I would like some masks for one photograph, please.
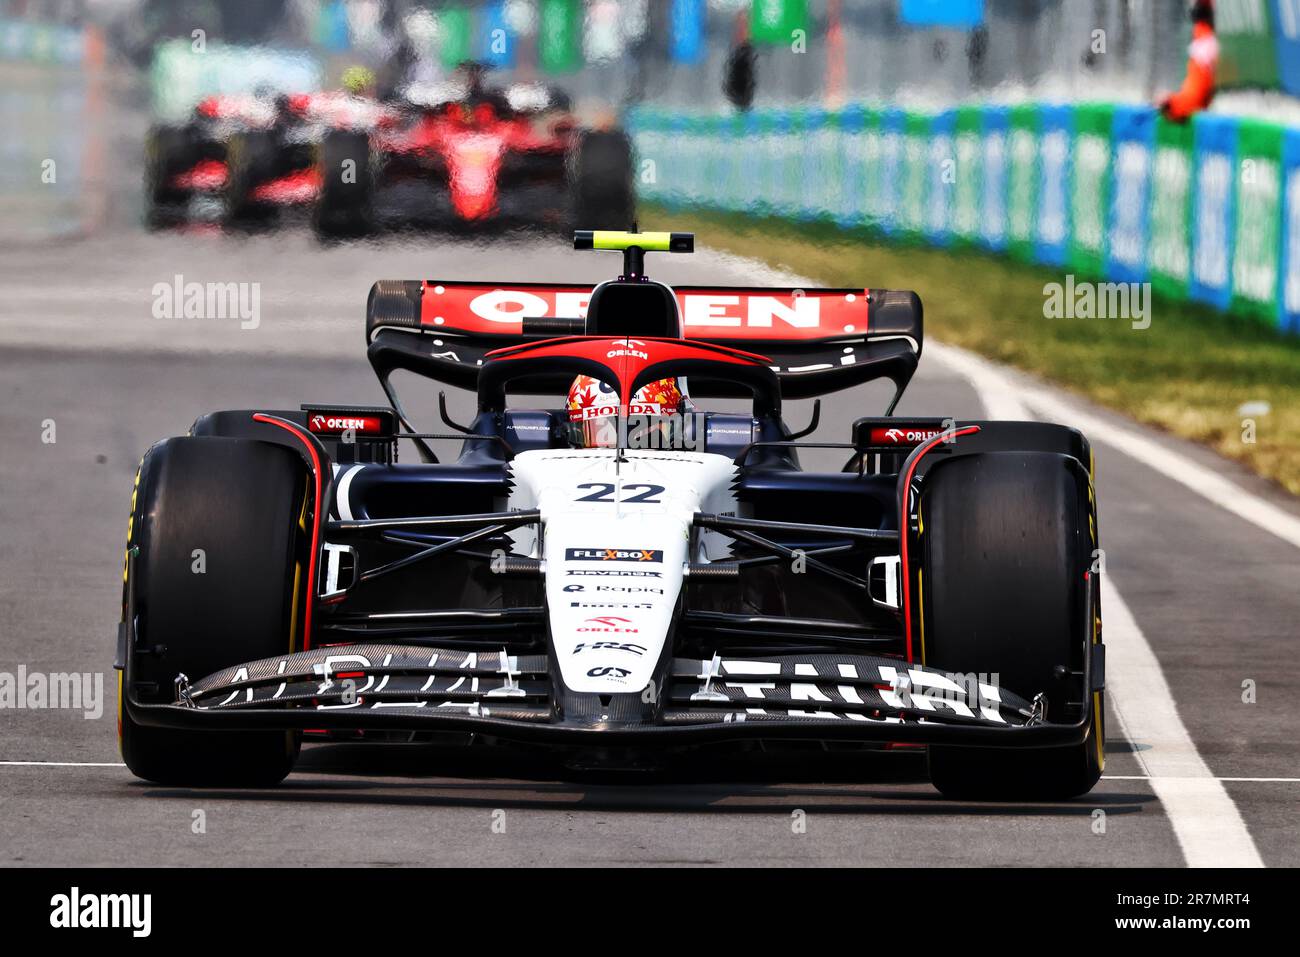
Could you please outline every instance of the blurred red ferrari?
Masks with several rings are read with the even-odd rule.
[[[334,128],[325,134],[320,150],[321,189],[314,219],[318,230],[324,235],[357,235],[385,225],[416,223],[456,228],[488,224],[570,227],[579,222],[601,228],[625,228],[635,216],[630,140],[615,127],[582,128],[563,93],[539,84],[519,84],[498,90],[484,87],[480,68],[460,70],[453,82],[405,89],[402,106],[386,109],[371,129]]]

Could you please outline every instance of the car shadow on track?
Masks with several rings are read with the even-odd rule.
[[[418,745],[326,745],[306,747],[294,774],[276,789],[253,790],[160,788],[140,783],[152,797],[193,799],[196,794],[214,799],[312,805],[363,805],[697,813],[703,811],[744,814],[801,811],[824,814],[951,815],[1076,817],[1090,815],[1099,807],[1109,814],[1138,813],[1156,798],[1147,790],[1114,790],[1119,781],[1073,801],[1021,803],[950,801],[929,786],[923,754],[907,752],[734,754],[685,754],[654,768],[591,769],[567,765],[549,756],[492,749],[479,752]]]

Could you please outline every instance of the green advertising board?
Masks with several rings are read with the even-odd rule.
[[[736,114],[723,120],[725,129],[724,138],[725,149],[724,164],[725,173],[721,185],[722,204],[729,209],[742,209],[748,204],[749,185],[746,181],[744,169],[744,146],[746,138],[746,121],[744,115]]]
[[[1068,264],[1073,272],[1080,276],[1099,277],[1104,273],[1107,233],[1106,226],[1110,208],[1113,153],[1112,132],[1114,110],[1110,105],[1082,104],[1075,109],[1073,156],[1071,167],[1070,201],[1072,229],[1068,247]]]
[[[438,17],[439,59],[446,70],[454,70],[461,64],[472,59],[472,22],[470,9],[462,6],[450,6],[441,11]]]
[[[775,213],[774,198],[777,194],[779,188],[775,122],[775,113],[771,111],[760,111],[755,116],[757,135],[746,147],[755,151],[758,164],[758,174],[755,178],[755,193],[750,200],[750,207],[761,215],[771,215]]]
[[[753,0],[751,7],[751,36],[754,43],[767,45],[790,44],[795,41],[794,30],[806,30],[807,17],[806,0]]]
[[[1148,260],[1153,288],[1163,295],[1184,299],[1188,293],[1191,260],[1193,159],[1193,127],[1189,124],[1176,124],[1161,119],[1157,121],[1151,190]]]
[[[538,49],[539,65],[544,72],[555,74],[577,71],[582,65],[581,33],[582,29],[582,9],[578,0],[541,0],[539,12]]]
[[[1033,262],[1038,202],[1040,117],[1038,108],[1033,105],[1019,105],[1011,109],[1009,127],[1007,193],[1007,218],[1008,251],[1014,258],[1027,262]]]
[[[856,213],[857,224],[879,228],[882,202],[882,156],[881,113],[874,109],[864,110],[862,130],[847,152],[849,167],[846,177],[845,193],[851,193],[853,197],[845,199]]]
[[[775,199],[778,214],[787,217],[796,217],[800,211],[802,188],[804,144],[799,141],[805,122],[805,113],[801,110],[795,109],[784,113],[780,130],[775,143],[778,171],[778,187]]]
[[[1282,171],[1280,161],[1283,134],[1280,127],[1242,118],[1238,125],[1237,193],[1232,270],[1233,295],[1232,309],[1271,324],[1277,311],[1278,276],[1280,249]]]
[[[982,111],[975,107],[962,107],[957,110],[953,150],[955,184],[950,225],[955,245],[973,244],[978,238],[981,222],[981,207],[983,175],[983,126]]]
[[[806,214],[814,218],[831,220],[840,216],[845,206],[843,191],[845,183],[845,156],[841,118],[837,112],[826,117],[810,135],[816,177],[808,185],[807,194],[810,198],[810,208],[806,208]]]
[[[929,183],[929,147],[931,128],[930,116],[908,112],[905,117],[903,153],[902,158],[902,186],[897,214],[897,223],[904,239],[918,240],[925,226],[927,190]]]
[[[1272,22],[1272,4],[1266,0],[1220,0],[1216,28],[1216,36],[1219,46],[1219,60],[1215,81],[1219,88],[1244,87],[1278,89],[1279,76],[1274,35],[1275,26]]]
[[[699,120],[696,134],[698,138],[692,143],[692,147],[701,150],[703,157],[701,165],[702,179],[705,184],[711,184],[710,192],[718,196],[713,205],[723,205],[725,194],[723,187],[726,177],[726,119],[718,116],[708,116]]]

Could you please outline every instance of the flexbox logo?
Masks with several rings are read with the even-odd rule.
[[[56,894],[51,899],[50,926],[57,929],[131,929],[134,937],[141,938],[151,936],[151,894],[82,894],[77,886],[73,886],[68,894]]]
[[[171,283],[159,282],[152,287],[152,316],[158,319],[240,319],[240,329],[251,330],[260,326],[260,282],[186,282],[182,274],[175,274]]]

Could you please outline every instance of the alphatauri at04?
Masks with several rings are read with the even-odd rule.
[[[133,494],[116,665],[121,674],[120,739],[126,765],[141,778],[172,784],[268,785],[290,774],[304,733],[371,739],[425,734],[611,756],[664,754],[685,748],[805,741],[926,746],[932,783],[950,797],[1064,798],[1089,791],[1102,771],[1104,661],[1093,551],[1098,547],[1091,450],[1081,433],[1057,424],[901,418],[892,414],[922,355],[922,307],[915,293],[877,289],[673,288],[645,277],[645,252],[691,252],[690,234],[577,232],[575,246],[622,251],[623,274],[597,286],[421,281],[378,281],[367,302],[366,351],[392,405],[309,404],[295,410],[256,407],[203,414],[187,435],[163,440],[145,453]],[[823,395],[881,378],[894,386],[886,414],[858,418],[844,439],[816,447],[843,450],[843,470],[819,473],[800,468],[801,436],[782,420],[782,401]],[[477,392],[477,416],[458,425],[442,407],[442,432],[419,432],[390,382],[398,369]],[[568,394],[548,407],[517,407],[507,397]],[[743,413],[710,411],[711,398],[746,400]],[[453,437],[460,454],[439,461],[433,446]],[[205,550],[205,574],[193,574],[193,549]]]

